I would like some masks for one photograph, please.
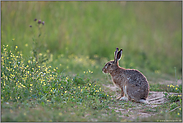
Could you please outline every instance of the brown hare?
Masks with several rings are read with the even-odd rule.
[[[114,61],[110,61],[107,63],[105,65],[102,70],[104,73],[108,73],[110,74],[115,85],[117,85],[121,90],[121,96],[116,99],[122,100],[126,100],[138,102],[143,103],[148,103],[146,99],[147,99],[149,92],[149,86],[148,82],[146,78],[142,73],[137,70],[133,69],[125,69],[119,66],[118,60],[119,61],[120,59],[122,54],[122,50],[121,48],[119,52],[117,47],[116,50],[114,53]]]

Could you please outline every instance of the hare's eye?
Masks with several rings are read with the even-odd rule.
[[[108,63],[109,67],[111,64],[112,63]]]

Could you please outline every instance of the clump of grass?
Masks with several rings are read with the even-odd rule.
[[[175,85],[175,86],[171,84],[166,86],[168,87],[168,90],[169,92],[182,93],[182,85]]]
[[[177,86],[171,85],[167,85],[168,89],[168,92],[174,92],[179,94],[173,95],[175,94],[169,95],[166,93],[165,92],[165,97],[169,99],[171,103],[174,102],[172,103],[180,101],[180,105],[182,102],[182,94],[181,96],[182,90],[182,85],[175,85]]]
[[[150,91],[167,91],[167,86],[163,84],[158,84],[150,83]]]
[[[53,79],[59,75],[56,73],[55,72],[57,68],[52,68],[51,66],[47,66],[45,63],[38,65],[35,56],[34,58],[30,57],[30,59],[26,60],[23,57],[23,56],[20,51],[17,51],[18,54],[16,55],[10,50],[9,52],[7,49],[8,46],[3,45],[3,50],[1,58],[1,76],[2,74],[1,80],[1,84],[2,90],[1,95],[2,102],[5,101],[5,102],[10,101],[21,101],[21,102],[31,97],[37,98],[41,97],[42,94],[47,93],[50,88],[51,87],[47,84],[51,82],[52,82]],[[16,46],[14,50],[18,50],[18,46]]]

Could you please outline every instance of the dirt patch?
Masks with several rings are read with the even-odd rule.
[[[147,100],[149,103],[150,104],[145,104],[132,102],[128,101],[118,101],[118,105],[117,103],[116,106],[110,107],[109,108],[114,110],[115,112],[119,113],[119,117],[121,117],[129,121],[135,121],[137,119],[146,118],[157,114],[160,113],[156,111],[156,107],[168,101],[164,96],[164,92],[160,92],[150,91]],[[106,87],[106,89],[116,92],[116,96],[117,98],[120,93],[120,92],[117,86],[111,85],[102,85]],[[177,95],[177,93],[168,93],[168,94],[172,95]],[[120,107],[123,105],[128,105],[125,107]]]

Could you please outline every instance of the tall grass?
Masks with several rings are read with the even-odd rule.
[[[181,52],[181,9],[182,5],[181,2],[2,2],[2,45],[7,44],[10,46],[14,46],[18,45],[23,54],[28,55],[32,45],[31,37],[36,33],[38,33],[37,30],[33,30],[34,26],[31,28],[28,26],[33,24],[34,18],[45,20],[44,34],[43,32],[44,38],[38,41],[41,45],[40,49],[42,52],[46,49],[50,51],[56,59],[61,53],[68,56],[72,54],[88,56],[90,59],[97,55],[99,59],[105,56],[108,60],[113,58],[113,52],[116,47],[123,48],[123,57],[120,63],[124,67],[128,68],[132,67],[145,69],[151,71],[160,71],[158,72],[174,75],[174,67],[178,68],[176,72],[180,75],[182,71]],[[28,43],[28,47],[24,46]]]

